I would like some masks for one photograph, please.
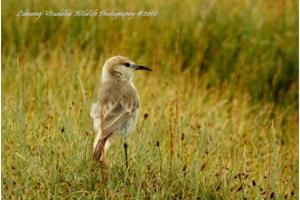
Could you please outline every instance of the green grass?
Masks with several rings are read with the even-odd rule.
[[[253,1],[237,2],[227,1],[208,3],[213,1],[182,2],[174,1],[170,4],[155,2],[122,3],[118,1],[106,1],[89,4],[75,1],[70,7],[66,1],[32,1],[24,2],[12,1],[3,5],[2,24],[2,193],[4,199],[16,198],[27,199],[94,199],[258,199],[274,197],[278,199],[298,199],[298,62],[297,1]],[[125,55],[139,63],[150,66],[155,70],[151,73],[137,73],[135,81],[141,100],[140,116],[137,127],[130,137],[129,146],[130,163],[129,170],[125,168],[122,140],[116,140],[109,150],[106,159],[109,180],[104,184],[98,169],[93,169],[92,154],[93,130],[89,112],[91,104],[96,98],[101,66],[107,58],[114,55]],[[39,10],[53,8],[92,8],[122,10],[159,9],[159,16],[151,18],[116,19],[108,18],[44,18],[39,19],[14,17],[18,10],[26,8]]]

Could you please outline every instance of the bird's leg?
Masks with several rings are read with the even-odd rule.
[[[126,138],[124,143],[125,157],[125,163],[127,169],[128,167],[128,155],[127,151],[128,147],[127,139]]]

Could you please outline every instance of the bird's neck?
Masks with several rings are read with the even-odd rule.
[[[133,83],[133,79],[132,77],[128,79],[129,78],[123,77],[114,77],[102,76],[102,82],[111,81],[119,81],[124,83],[125,82],[129,84],[130,85],[135,89],[135,87]]]
[[[133,77],[128,77],[120,74],[120,73],[117,72],[113,74],[102,74],[102,82],[107,81],[125,81],[132,85],[133,85]]]

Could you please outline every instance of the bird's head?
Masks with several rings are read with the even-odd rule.
[[[142,70],[153,71],[148,67],[136,64],[131,60],[125,57],[121,56],[115,56],[110,58],[105,62],[105,63],[102,70],[102,80],[115,79],[121,79],[125,80],[132,81],[133,76],[135,71],[138,70]]]

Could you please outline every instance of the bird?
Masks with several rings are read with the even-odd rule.
[[[139,95],[137,90],[133,83],[133,78],[136,71],[141,70],[152,71],[152,68],[137,64],[128,58],[123,56],[114,56],[108,59],[107,59],[103,66],[101,76],[101,85],[98,98],[96,102],[92,104],[90,114],[92,119],[95,132],[95,138],[93,144],[93,159],[98,162],[103,162],[106,153],[111,143],[111,139],[116,135],[123,136],[123,144],[125,155],[125,164],[128,168],[128,155],[127,151],[128,147],[128,138],[137,122],[140,103]]]

